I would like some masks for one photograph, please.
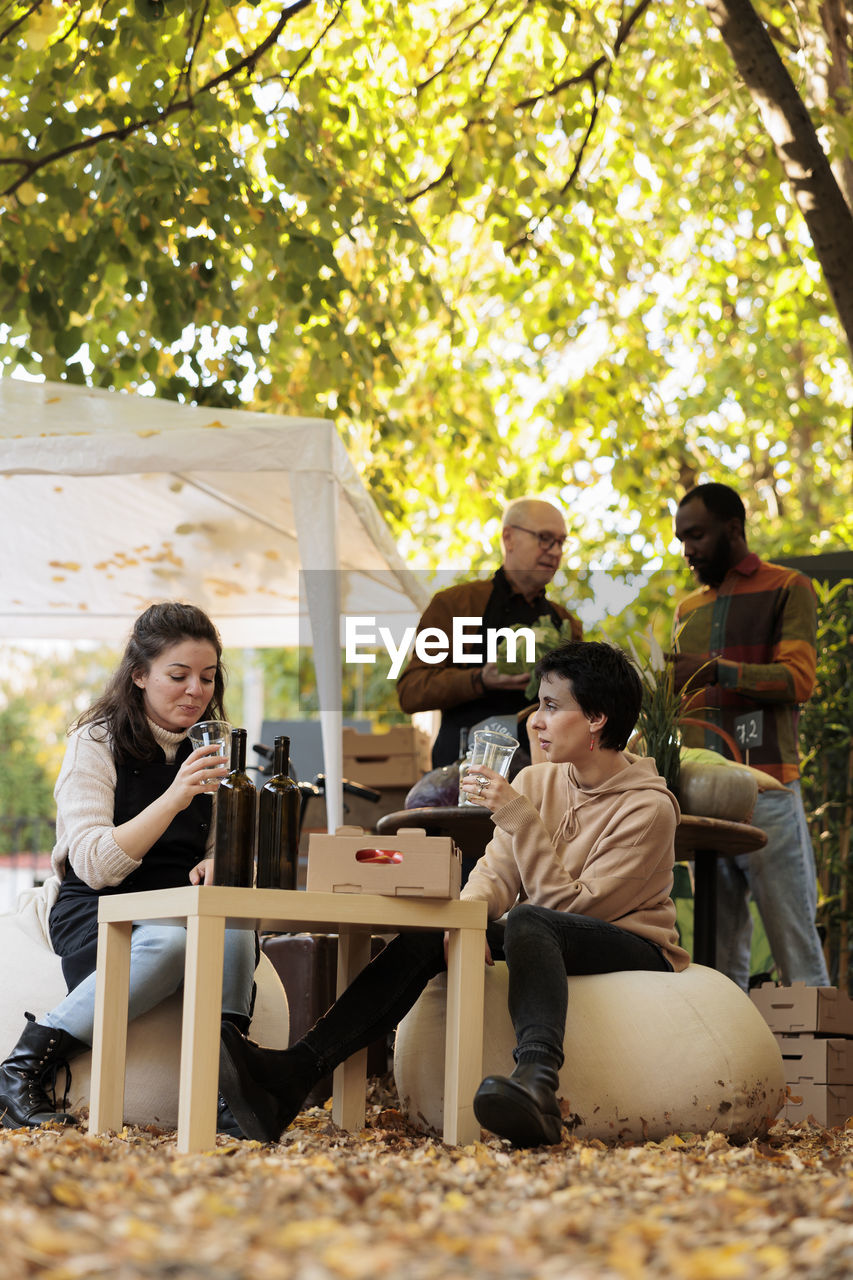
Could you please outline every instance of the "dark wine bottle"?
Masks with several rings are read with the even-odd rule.
[[[288,774],[290,741],[288,736],[277,736],[275,740],[273,774],[260,790],[259,799],[257,884],[259,888],[296,889],[298,853],[300,796],[297,784]]]
[[[220,784],[216,797],[216,813],[214,859],[214,884],[235,887],[251,887],[253,880],[257,790],[245,771],[247,733],[246,729],[232,729],[230,771]]]

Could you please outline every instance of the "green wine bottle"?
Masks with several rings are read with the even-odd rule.
[[[247,736],[246,729],[232,729],[230,771],[220,784],[216,796],[216,812],[213,880],[215,884],[236,887],[251,887],[253,882],[257,790],[245,771]]]
[[[296,889],[298,856],[300,795],[297,784],[289,775],[290,738],[278,735],[275,739],[273,774],[260,790],[259,799],[257,884],[259,888]]]

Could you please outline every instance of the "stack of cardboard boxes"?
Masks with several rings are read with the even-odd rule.
[[[835,988],[809,987],[802,983],[783,986],[767,983],[751,991],[751,996],[773,1032],[782,1053],[788,1090],[784,1116],[790,1122],[812,1119],[825,1127],[843,1126],[853,1114],[853,1001]]]
[[[430,740],[427,734],[411,725],[397,725],[382,733],[362,733],[352,728],[343,728],[343,775],[354,782],[381,790],[404,788],[408,790],[426,772],[430,770]]]

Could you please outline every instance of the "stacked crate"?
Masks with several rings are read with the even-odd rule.
[[[362,733],[353,728],[345,727],[342,732],[344,774],[350,781],[382,790],[386,788],[410,788],[431,766],[430,755],[431,751],[429,735],[412,725],[399,725],[381,733]]]
[[[788,1087],[784,1115],[789,1122],[811,1119],[827,1128],[843,1126],[853,1114],[853,1001],[845,994],[832,987],[809,987],[801,982],[786,986],[765,983],[751,991],[751,996],[773,1032],[782,1053]]]

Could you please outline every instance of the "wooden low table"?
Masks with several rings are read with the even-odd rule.
[[[358,894],[311,893],[285,890],[188,885],[182,888],[105,896],[100,900],[95,1018],[92,1056],[89,1133],[120,1129],[123,1122],[131,929],[133,921],[155,920],[187,929],[183,1008],[177,1144],[180,1153],[215,1147],[224,937],[225,927],[280,932],[333,932],[339,935],[337,989],[340,995],[369,959],[371,933],[422,930],[449,931],[444,1112],[444,1140],[450,1144],[467,1144],[479,1138],[480,1129],[473,1112],[473,1097],[482,1077],[485,903]],[[332,1119],[343,1128],[358,1129],[365,1123],[366,1049],[353,1055],[334,1072]]]
[[[718,857],[730,858],[757,850],[766,844],[767,836],[761,829],[745,823],[698,816],[682,815],[675,837],[675,860],[694,861],[694,939],[693,958],[695,962],[713,968],[716,963],[716,918],[717,914],[716,871]]]

